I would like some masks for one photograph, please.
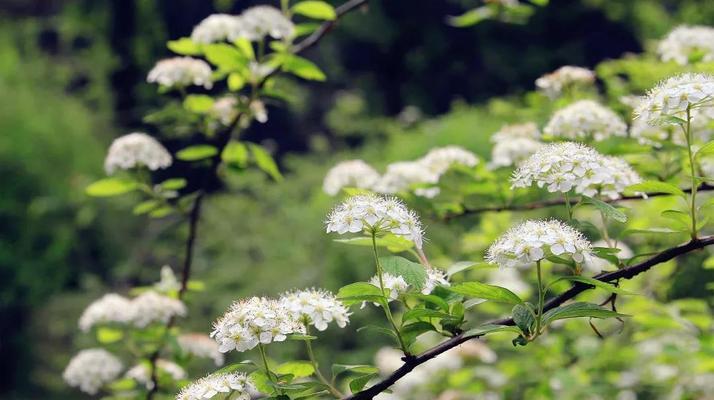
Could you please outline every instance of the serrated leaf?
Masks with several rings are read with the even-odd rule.
[[[601,211],[605,217],[610,218],[616,221],[623,223],[627,222],[627,216],[623,213],[611,205],[598,199],[593,198],[586,196],[582,196],[583,201],[587,203],[591,204]]]
[[[202,54],[201,46],[190,39],[191,38],[186,37],[176,40],[168,41],[167,46],[172,52],[182,55],[188,55],[193,56]]]
[[[535,322],[534,315],[534,309],[530,303],[524,303],[515,305],[512,310],[512,317],[515,323],[521,330],[525,335],[529,335]]]
[[[280,365],[275,368],[275,372],[279,374],[288,374],[292,375],[296,378],[301,378],[310,376],[316,371],[309,361],[290,361]]]
[[[176,153],[176,158],[183,161],[196,161],[205,159],[213,156],[217,154],[218,150],[212,145],[203,144],[199,145],[190,146],[181,150]]]
[[[292,10],[294,13],[315,19],[328,20],[334,20],[336,17],[336,13],[334,7],[326,2],[314,0],[308,0],[297,3],[293,5]]]
[[[365,282],[357,282],[341,287],[337,294],[337,298],[344,302],[347,306],[362,301],[372,301],[379,302],[384,300],[384,297],[380,288]]]
[[[567,305],[552,309],[544,313],[543,318],[543,323],[546,325],[557,320],[584,317],[593,318],[597,318],[628,317],[628,315],[618,313],[614,311],[605,308],[596,304],[581,302],[576,302]]]
[[[381,264],[384,271],[394,276],[401,276],[407,284],[418,290],[422,289],[425,284],[427,277],[426,269],[421,264],[415,263],[399,256],[388,256],[379,258]]]
[[[447,288],[450,290],[468,297],[474,297],[487,300],[512,304],[519,304],[523,302],[518,296],[506,288],[477,282],[466,282]]]
[[[352,380],[349,384],[350,390],[354,393],[361,391],[368,382],[372,379],[378,376],[378,374],[368,374],[360,376]]]
[[[400,330],[401,335],[408,349],[412,345],[417,337],[427,332],[436,331],[436,328],[431,324],[427,322],[423,321],[418,321],[403,326]]]
[[[582,276],[564,276],[552,282],[549,286],[562,281],[567,281],[578,282],[586,284],[591,285],[604,290],[610,293],[614,293],[622,295],[634,295],[635,293],[625,290],[606,282],[600,281],[599,280]]]
[[[686,194],[678,187],[672,184],[664,182],[656,181],[647,181],[628,186],[625,190],[628,193],[637,193],[637,192],[653,194],[654,193],[662,193],[680,196],[686,198]]]
[[[89,185],[85,190],[86,194],[96,197],[106,197],[115,196],[131,192],[137,189],[138,185],[135,181],[128,179],[116,177],[111,177],[99,180]]]
[[[255,160],[256,164],[261,170],[265,172],[270,176],[276,181],[282,181],[283,178],[275,162],[270,154],[261,146],[252,143],[248,145]]]
[[[273,393],[274,389],[271,379],[262,371],[253,371],[249,376],[253,384],[258,391],[264,393]]]

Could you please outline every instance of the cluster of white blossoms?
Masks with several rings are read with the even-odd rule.
[[[254,385],[249,377],[243,373],[233,372],[231,373],[218,373],[206,376],[184,387],[177,396],[175,400],[206,400],[220,394],[223,399],[229,394],[232,399],[237,400],[251,400],[251,393],[256,392]]]
[[[623,137],[627,135],[627,126],[623,120],[613,111],[592,100],[580,100],[556,112],[549,121],[544,129],[544,133],[556,137],[562,137],[570,139],[592,139],[596,141],[601,141],[613,136],[621,136]]]
[[[241,24],[240,17],[234,15],[224,14],[211,14],[194,27],[191,36],[191,40],[196,43],[203,44],[207,44],[226,41],[233,41],[239,38],[241,33]]]
[[[422,294],[429,294],[438,286],[450,286],[450,283],[448,281],[446,272],[440,269],[429,267],[426,268],[427,277],[424,285],[421,290]]]
[[[425,156],[418,160],[419,163],[427,167],[430,171],[438,176],[443,175],[448,169],[454,165],[461,165],[469,167],[476,166],[479,162],[479,160],[475,154],[461,147],[452,145],[430,150]]]
[[[284,341],[291,334],[305,334],[305,328],[284,306],[280,301],[262,297],[252,297],[252,298],[235,302],[231,307],[220,319],[215,322],[211,335],[218,344],[221,352],[227,352],[233,350],[241,352],[249,350],[260,344],[266,344]]]
[[[517,137],[510,139],[496,142],[492,149],[491,160],[488,165],[490,169],[494,169],[518,165],[530,156],[538,151],[543,145],[543,143],[533,139],[524,137]]]
[[[82,391],[91,395],[95,394],[106,384],[111,382],[117,378],[123,369],[123,365],[119,359],[105,350],[100,348],[84,349],[77,353],[71,360],[63,372],[63,378],[69,386],[77,387]]]
[[[199,333],[188,333],[178,336],[177,341],[183,352],[201,358],[209,358],[214,360],[216,366],[220,366],[224,364],[225,360],[224,354],[219,351],[217,343],[207,335]]]
[[[211,116],[215,118],[222,124],[226,126],[230,125],[238,115],[237,106],[238,102],[236,98],[232,96],[225,96],[216,100],[212,106],[209,112]]]
[[[172,318],[186,315],[187,311],[186,307],[182,301],[166,296],[160,294],[154,291],[147,291],[138,296],[131,301],[131,305],[132,323],[137,327],[142,328],[154,323],[166,323]]]
[[[276,7],[262,5],[249,8],[239,15],[217,14],[210,15],[199,23],[192,31],[191,38],[195,43],[206,44],[227,41],[232,41],[242,38],[252,41],[258,41],[268,36],[276,39],[291,38],[294,34],[295,28],[293,23]]]
[[[389,273],[382,273],[382,281],[384,289],[387,291],[386,296],[390,302],[398,299],[399,296],[407,291],[409,286],[402,276],[395,276]],[[380,281],[379,276],[375,275],[370,279],[369,283],[376,287],[380,287]],[[363,308],[365,303],[362,304]]]
[[[280,300],[287,311],[292,314],[292,318],[306,325],[311,325],[320,331],[327,329],[329,323],[334,321],[340,328],[344,328],[349,321],[350,314],[344,304],[338,300],[334,294],[328,291],[321,289],[306,289],[289,292],[282,295]]]
[[[141,363],[134,366],[125,373],[126,377],[134,380],[140,384],[144,385],[149,391],[155,386],[151,376],[150,366],[145,363]],[[169,376],[175,381],[186,379],[188,375],[184,369],[174,362],[163,359],[157,359],[155,365],[160,375],[161,374],[165,374]]]
[[[677,27],[668,33],[663,40],[659,43],[657,51],[662,61],[673,61],[681,65],[689,64],[693,60],[708,62],[714,61],[714,28],[707,26],[691,26],[683,25]]]
[[[357,159],[343,161],[337,164],[328,171],[323,181],[323,191],[329,195],[333,196],[338,194],[342,188],[351,187],[366,189],[372,188],[380,179],[379,173],[372,167],[362,160]]]
[[[388,194],[394,194],[406,190],[411,186],[417,184],[435,184],[439,181],[439,176],[431,171],[427,166],[417,161],[400,161],[388,165],[385,173],[373,187],[372,189],[379,193]],[[432,196],[427,192],[420,192],[424,197],[432,197],[439,193],[435,191]]]
[[[162,144],[152,137],[144,133],[134,132],[115,139],[109,148],[107,155],[104,162],[104,166],[106,173],[110,175],[119,170],[126,170],[139,167],[146,167],[152,170],[167,168],[172,164],[172,158],[170,154]]]
[[[111,293],[105,295],[92,303],[85,309],[79,320],[79,326],[82,331],[87,332],[95,325],[116,323],[123,324],[129,323],[132,319],[131,304],[131,300],[117,294]]]
[[[595,79],[595,75],[594,71],[582,67],[572,66],[563,66],[552,72],[544,75],[538,78],[535,82],[536,88],[552,99],[561,95],[564,89],[576,85],[588,85],[593,83]]]
[[[514,173],[511,180],[514,188],[528,187],[534,184],[541,188],[546,187],[549,192],[559,192],[566,193],[572,190],[579,194],[590,196],[600,195],[612,199],[617,199],[625,188],[633,184],[641,182],[639,175],[624,161],[615,157],[604,156],[588,146],[571,142],[563,142],[545,145],[537,152],[524,161]]]
[[[528,123],[511,124],[503,125],[500,129],[491,136],[490,141],[493,143],[497,143],[502,141],[511,140],[515,138],[527,138],[537,140],[541,139],[541,133],[537,125],[533,122],[526,122]]]
[[[687,120],[687,111],[689,110],[692,123],[698,124],[707,123],[712,116],[711,110],[714,105],[714,75],[688,73],[668,78],[649,91],[635,109],[636,117],[644,120],[653,125],[657,125],[672,121],[672,117],[682,120]]]
[[[162,86],[170,88],[184,88],[192,85],[201,86],[207,89],[211,89],[213,85],[211,68],[205,61],[189,57],[175,57],[158,61],[155,66],[151,69],[147,77],[147,82],[152,83],[156,83]]]
[[[591,245],[581,232],[557,220],[550,220],[542,221],[528,220],[510,229],[495,241],[487,250],[486,259],[489,263],[498,265],[502,267],[512,267],[528,265],[546,258],[552,255],[562,258],[569,258],[578,263],[587,263],[592,257]]]
[[[390,232],[394,234],[411,240],[419,250],[423,245],[423,230],[418,216],[414,211],[410,210],[399,200],[393,197],[385,197],[374,195],[359,195],[351,197],[333,209],[328,216],[326,223],[326,233],[335,232],[339,234],[364,232],[370,234],[376,234]]]

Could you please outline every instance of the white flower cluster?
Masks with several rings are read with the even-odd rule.
[[[683,25],[677,27],[668,33],[663,40],[659,43],[657,51],[662,61],[673,61],[681,65],[689,64],[694,57],[699,61],[709,62],[714,61],[714,28],[706,26],[691,26]]]
[[[391,197],[385,197],[374,195],[358,195],[348,199],[333,209],[326,222],[326,233],[335,232],[339,234],[364,232],[369,233],[381,233],[390,232],[396,235],[404,237],[412,241],[419,250],[423,246],[423,233],[421,223],[416,213],[408,208],[398,199]]]
[[[399,296],[407,291],[409,286],[402,276],[395,276],[389,273],[382,273],[382,281],[384,288],[388,292],[386,296],[389,302],[398,299]],[[369,283],[376,287],[380,287],[380,283],[379,276],[375,275],[370,279]]]
[[[246,10],[240,15],[241,23],[241,35],[252,41],[256,41],[261,40],[267,36],[277,39],[289,38],[293,36],[295,31],[294,24],[277,8],[270,6],[261,5],[252,7]]]
[[[511,139],[497,142],[492,148],[491,159],[488,165],[490,169],[495,169],[517,165],[542,148],[543,143],[533,139],[522,137],[516,137]]]
[[[220,366],[224,364],[225,360],[224,354],[219,351],[218,344],[207,335],[199,333],[188,333],[180,335],[177,339],[179,346],[182,350],[184,352],[199,358],[210,358],[215,362],[216,366]]]
[[[448,281],[446,272],[440,269],[428,267],[426,268],[427,276],[424,286],[422,288],[422,294],[429,294],[438,286],[450,286],[450,283]]]
[[[181,284],[177,278],[173,271],[169,265],[165,265],[161,267],[160,276],[160,281],[153,285],[154,289],[160,293],[175,293],[179,291],[181,287]]]
[[[500,130],[493,134],[490,139],[492,143],[496,143],[517,138],[527,138],[537,140],[541,139],[541,133],[536,124],[532,122],[526,122],[528,123],[511,124],[505,125],[500,128]]]
[[[329,323],[333,321],[341,328],[345,327],[349,321],[350,314],[344,304],[338,300],[334,294],[328,291],[320,289],[307,289],[289,292],[282,295],[280,299],[285,309],[292,314],[292,318],[305,324],[313,325],[320,331],[327,329]]]
[[[544,75],[538,78],[535,82],[536,87],[547,96],[552,99],[561,95],[564,89],[576,85],[588,85],[593,83],[595,79],[595,75],[594,71],[582,67],[572,66],[563,66],[552,72]]]
[[[131,305],[132,322],[136,326],[142,328],[147,326],[152,323],[166,323],[172,318],[179,316],[185,316],[187,312],[186,307],[182,301],[162,295],[153,291],[146,291],[132,300]]]
[[[104,162],[104,167],[107,174],[111,175],[117,170],[126,170],[143,166],[153,170],[161,169],[169,167],[172,163],[172,157],[163,145],[152,137],[144,133],[135,132],[120,137],[114,140],[109,149]]]
[[[611,263],[607,260],[597,257],[591,257],[593,258],[583,265],[591,273],[599,273],[611,267]],[[615,245],[615,247],[620,250],[614,256],[621,260],[626,260],[634,256],[634,252],[622,241],[618,241]],[[598,240],[591,245],[594,247],[611,247],[603,240]]]
[[[487,250],[486,259],[489,263],[498,265],[502,267],[513,267],[527,265],[544,259],[552,255],[562,258],[569,258],[578,263],[586,263],[592,258],[591,244],[579,231],[557,220],[540,221],[528,220],[510,229],[495,241]]]
[[[213,85],[211,68],[205,61],[189,57],[175,57],[158,61],[149,73],[147,77],[147,82],[152,83],[157,83],[162,86],[172,88],[181,88],[193,85],[202,86],[207,89],[211,89]]]
[[[82,331],[87,332],[94,326],[99,324],[118,323],[123,324],[128,323],[132,320],[131,304],[130,300],[118,294],[111,293],[105,295],[92,303],[85,309],[79,320],[79,326]]]
[[[235,400],[251,400],[251,392],[257,391],[249,377],[242,373],[233,372],[231,373],[220,373],[209,375],[194,382],[183,388],[177,396],[175,400],[205,400],[210,399],[219,394],[224,398],[226,394],[231,394],[231,398]]]
[[[392,194],[406,190],[411,186],[417,184],[435,184],[439,181],[439,176],[431,171],[427,166],[417,161],[400,161],[388,165],[385,173],[373,187],[376,192],[386,194]],[[428,198],[434,196],[424,196]],[[434,195],[438,194],[437,190]]]
[[[711,108],[714,104],[714,76],[706,74],[699,74],[687,73],[670,78],[660,83],[645,96],[635,110],[635,115],[653,125],[659,125],[673,117],[686,120],[687,116],[687,110],[690,110],[690,114],[693,123],[707,123],[712,116]],[[695,113],[691,112],[696,109]]]
[[[280,301],[261,297],[252,297],[252,298],[234,303],[225,315],[214,323],[214,328],[211,335],[219,345],[219,351],[224,352],[235,350],[241,352],[249,350],[260,344],[266,344],[283,341],[291,334],[305,334],[305,327],[288,312]]]
[[[351,187],[366,189],[372,188],[380,178],[379,173],[372,167],[362,160],[357,159],[355,160],[347,160],[339,163],[329,170],[324,179],[323,184],[323,191],[329,195],[333,196],[338,194],[342,188]]]
[[[80,350],[70,361],[63,373],[63,378],[71,387],[77,387],[82,391],[91,395],[97,394],[101,387],[117,378],[123,369],[123,365],[119,359],[105,350],[100,348]]]
[[[226,126],[230,125],[238,115],[238,111],[237,108],[238,102],[236,98],[232,96],[225,96],[216,100],[211,108],[209,112],[211,116],[217,119],[222,124]]]
[[[562,142],[544,145],[540,150],[524,161],[514,173],[512,179],[512,188],[528,187],[534,184],[541,188],[546,187],[549,192],[559,192],[566,193],[572,190],[579,194],[590,196],[600,195],[611,199],[619,198],[620,194],[627,186],[641,182],[641,178],[637,174],[627,163],[615,157],[604,156],[588,146],[571,142]]]
[[[125,373],[126,377],[134,380],[140,384],[144,385],[150,391],[154,386],[151,376],[151,371],[149,365],[142,363],[134,366]],[[159,373],[168,375],[175,381],[187,378],[187,373],[182,367],[175,363],[164,359],[158,359],[156,362],[156,367]]]
[[[478,164],[479,160],[473,153],[458,146],[451,145],[446,147],[435,148],[431,150],[424,156],[418,162],[427,167],[430,171],[438,176],[443,175],[452,165],[461,165],[469,167],[472,167]]]
[[[601,141],[613,136],[627,136],[627,126],[623,120],[615,113],[611,110],[592,100],[580,100],[556,112],[549,121],[544,129],[544,133],[553,136],[571,139],[593,139],[596,141]]]
[[[233,41],[237,39],[241,36],[241,22],[240,17],[226,14],[214,14],[208,16],[192,29],[191,40],[196,43],[203,44],[207,44],[226,41]]]

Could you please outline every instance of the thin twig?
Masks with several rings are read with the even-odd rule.
[[[410,372],[416,367],[441,354],[469,340],[479,338],[483,334],[460,334],[443,342],[419,355],[410,359],[406,360],[404,364],[390,375],[372,386],[362,391],[346,397],[342,400],[368,400],[385,391],[392,385]],[[679,256],[714,244],[714,235],[702,238],[696,239],[681,245],[670,248],[641,263],[615,271],[598,274],[593,278],[605,282],[612,282],[621,279],[629,279],[648,270],[656,265],[669,261]],[[549,300],[544,307],[544,311],[555,308],[572,299],[582,292],[594,288],[594,286],[582,283],[575,283],[569,290]],[[489,322],[488,324],[509,326],[516,325],[511,317],[507,317]]]

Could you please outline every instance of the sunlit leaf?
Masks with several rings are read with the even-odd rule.
[[[96,197],[106,197],[115,196],[131,192],[137,189],[138,185],[135,181],[128,179],[116,177],[112,177],[108,178],[104,178],[89,185],[85,190],[88,195]]]

